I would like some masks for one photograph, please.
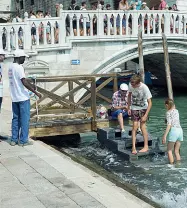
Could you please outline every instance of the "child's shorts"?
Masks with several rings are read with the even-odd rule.
[[[170,142],[183,141],[183,132],[182,128],[172,127],[171,128],[168,135],[168,141]]]

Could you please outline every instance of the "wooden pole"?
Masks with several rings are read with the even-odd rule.
[[[113,93],[117,91],[118,89],[118,77],[117,73],[114,74],[117,76],[114,76],[113,83]]]
[[[168,91],[168,97],[171,99],[173,99],[173,91],[172,87],[171,74],[170,70],[169,57],[168,48],[167,41],[166,37],[164,33],[162,33],[163,46],[164,54],[165,71],[166,75],[166,79]]]
[[[68,81],[68,84],[69,92],[73,90],[73,81]],[[74,94],[72,93],[70,93],[69,98],[70,101],[74,103]],[[70,113],[74,113],[75,111],[74,105],[73,107],[71,104],[70,109]]]
[[[91,108],[93,117],[92,118],[92,131],[96,131],[97,130],[96,119],[96,114],[97,110],[96,103],[96,78],[94,77],[92,78],[91,87]]]
[[[143,50],[143,48],[142,41],[143,43],[142,38],[142,32],[143,31],[139,30],[138,37],[138,45],[139,59],[139,70],[142,80],[143,83],[145,81],[144,66]]]

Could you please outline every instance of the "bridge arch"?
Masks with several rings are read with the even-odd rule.
[[[93,69],[93,74],[96,74],[107,73],[113,70],[113,69],[126,62],[134,59],[139,57],[138,50],[138,44],[131,46],[120,51],[114,54],[110,57],[104,60],[96,66],[94,70]],[[150,41],[143,44],[143,52],[144,56],[148,55],[153,54],[163,53],[163,49],[162,42],[161,40],[159,41]],[[187,55],[187,43],[182,41],[177,41],[173,40],[175,41],[168,41],[168,49],[169,53],[173,53],[178,54]]]

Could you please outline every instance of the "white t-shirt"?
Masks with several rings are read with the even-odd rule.
[[[150,92],[149,88],[145,84],[141,82],[139,87],[135,88],[132,87],[130,83],[129,86],[129,92],[133,93],[132,94],[131,99],[131,109],[134,110],[138,110],[147,109],[148,105],[148,104],[147,100],[151,98],[152,98],[151,92]]]
[[[0,64],[0,97],[3,97],[3,86],[2,73],[2,68]]]
[[[25,78],[25,74],[23,66],[16,63],[13,63],[10,67],[8,72],[10,88],[10,92],[12,100],[12,102],[18,102],[25,101],[30,99],[28,90],[26,89],[22,83],[21,79],[24,78]]]

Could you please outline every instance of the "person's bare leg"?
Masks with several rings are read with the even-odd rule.
[[[140,122],[136,121],[133,121],[132,136],[132,154],[136,154],[137,153],[136,146],[136,134],[138,127],[138,123]]]
[[[168,154],[168,159],[170,164],[173,164],[174,162],[173,154],[172,151],[174,147],[175,143],[173,142],[168,142],[167,150]]]
[[[118,120],[120,127],[121,130],[124,130],[124,125],[123,116],[121,112],[118,116]]]
[[[144,148],[139,151],[140,152],[147,152],[149,150],[148,143],[148,135],[146,127],[146,122],[141,122],[140,125],[144,139]]]
[[[180,161],[181,159],[180,154],[180,150],[181,142],[179,141],[178,140],[175,144],[174,149],[176,160],[176,161]]]

